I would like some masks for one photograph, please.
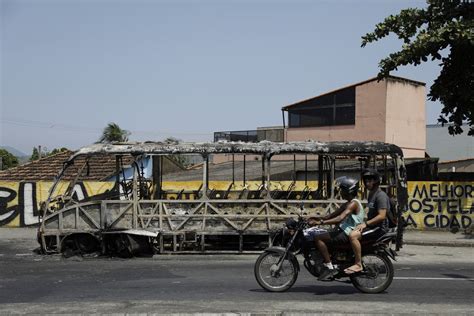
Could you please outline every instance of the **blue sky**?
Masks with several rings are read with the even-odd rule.
[[[373,29],[376,23],[406,7],[425,6],[425,1],[348,1],[147,1],[105,0],[21,1],[1,0],[1,81],[0,144],[14,147],[29,154],[34,146],[79,148],[97,140],[107,122],[115,122],[132,132],[131,140],[159,140],[172,136],[191,141],[211,141],[213,131],[251,129],[282,124],[280,108],[284,105],[375,76],[379,59],[400,48],[401,42],[392,37],[364,48],[360,48],[361,36]],[[406,67],[393,74],[426,82],[429,88],[441,69],[433,62],[416,67]],[[435,123],[442,107],[438,104],[427,102],[427,123]]]

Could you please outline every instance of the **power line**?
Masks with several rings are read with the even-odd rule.
[[[96,133],[101,132],[101,130],[92,128],[81,127],[69,125],[59,124],[54,124],[45,122],[31,121],[21,120],[1,119],[2,122],[7,124],[19,126],[29,127],[33,127],[47,129],[57,129],[69,131],[90,132]]]
[[[39,121],[22,119],[14,118],[2,118],[0,120],[2,123],[19,126],[32,127],[47,129],[57,129],[65,131],[81,132],[94,133],[101,133],[103,130],[103,128],[78,126],[59,123]],[[133,134],[142,134],[155,135],[166,136],[171,135],[194,136],[209,136],[213,135],[213,132],[188,132],[166,131],[161,130],[159,131],[130,130],[129,130]]]

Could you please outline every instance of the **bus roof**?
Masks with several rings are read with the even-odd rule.
[[[258,143],[232,142],[198,143],[177,143],[147,142],[96,144],[84,147],[77,151],[68,161],[74,160],[77,156],[100,154],[108,154],[121,155],[128,154],[137,155],[146,154],[150,155],[181,154],[216,154],[235,153],[264,155],[287,154],[319,154],[364,155],[383,154],[403,156],[402,150],[397,145],[380,142],[318,142],[314,141],[278,143],[267,141],[263,141]]]

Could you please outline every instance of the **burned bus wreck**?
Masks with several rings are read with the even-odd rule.
[[[334,142],[330,143],[310,142],[278,143],[267,142],[253,143],[185,143],[175,144],[148,142],[119,144],[97,144],[80,149],[68,160],[50,190],[48,198],[41,206],[42,217],[38,232],[38,240],[44,253],[83,253],[96,252],[128,256],[144,253],[163,253],[244,252],[260,250],[269,245],[272,232],[280,228],[288,218],[301,214],[306,215],[331,213],[343,203],[335,189],[334,179],[343,175],[350,175],[360,179],[361,170],[368,167],[376,168],[383,176],[381,187],[397,201],[397,215],[400,220],[407,205],[406,175],[402,152],[397,146],[378,142]],[[116,170],[113,176],[104,184],[107,188],[104,192],[81,199],[74,192],[74,188],[88,176],[90,165],[98,155],[107,155],[115,159]],[[62,181],[63,175],[75,173],[73,180],[68,183]],[[401,246],[403,225],[399,225],[397,247]],[[360,194],[365,200],[367,193],[362,185]]]

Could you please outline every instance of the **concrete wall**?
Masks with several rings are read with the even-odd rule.
[[[287,128],[285,138],[286,141],[304,141],[312,139],[318,141],[385,141],[385,121],[386,81],[379,82],[373,81],[356,87],[355,125],[328,126],[320,127]]]
[[[385,120],[386,124],[385,137],[386,142],[395,144],[403,149],[405,157],[424,157],[426,148],[426,133],[425,104],[426,92],[424,86],[411,84],[404,81],[389,79],[387,83],[386,113]]]
[[[472,230],[472,225],[474,221],[474,184],[471,182],[453,182],[443,181],[441,182],[408,182],[409,203],[407,211],[404,216],[408,223],[410,228],[422,230],[427,229],[444,229],[442,230],[457,228],[467,230]]]
[[[47,199],[48,193],[53,183],[46,181],[23,181],[19,182],[13,181],[0,181],[0,226],[15,227],[24,227],[38,224],[39,220],[39,203]],[[112,189],[114,182],[102,182],[89,181],[76,184],[74,188],[74,194],[78,200],[82,200],[90,196],[100,194]],[[64,193],[68,187],[69,181],[61,182],[57,188],[57,193]]]

